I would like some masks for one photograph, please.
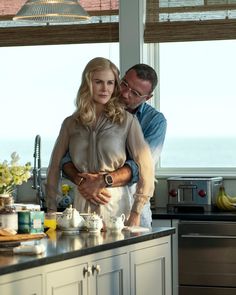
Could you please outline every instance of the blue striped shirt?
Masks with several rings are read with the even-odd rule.
[[[138,108],[135,114],[140,124],[146,141],[149,145],[155,164],[156,164],[160,156],[163,146],[165,138],[167,126],[167,121],[163,114],[147,103],[142,103]],[[139,175],[138,171],[138,167],[134,161],[128,158],[125,164],[130,165],[132,172],[132,178],[130,182],[130,185],[137,182]]]

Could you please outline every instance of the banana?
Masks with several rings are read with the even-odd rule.
[[[231,203],[236,203],[236,199],[235,195],[234,197],[229,195],[225,192],[226,197],[227,196]]]
[[[224,187],[222,187],[223,193],[230,201],[232,203],[236,203],[236,197],[231,196],[228,194],[226,192]]]
[[[226,208],[223,202],[222,198],[224,194],[224,191],[222,187],[220,187],[216,200],[216,204],[218,208],[222,210],[226,210]]]
[[[221,196],[222,194],[220,192],[220,190],[216,198],[216,205],[218,208],[219,209],[223,209],[223,207],[221,203]]]
[[[236,208],[233,203],[235,203],[236,199],[235,197],[235,200],[231,197],[225,192],[225,188],[222,186],[221,186],[218,193],[216,200],[216,205],[219,209],[227,211],[231,211],[236,210]]]
[[[221,195],[219,197],[219,206],[221,210],[227,211],[228,209],[227,205],[225,204],[224,199],[223,197],[225,196]]]
[[[234,206],[230,201],[226,195],[223,195],[222,197],[222,201],[224,205],[226,210],[232,210],[236,209]]]

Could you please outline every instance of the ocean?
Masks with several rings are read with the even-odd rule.
[[[161,167],[166,168],[175,167],[173,168],[204,167],[218,167],[231,168],[236,167],[236,138],[233,137],[229,138],[215,138],[197,137],[191,138],[183,137],[181,138],[166,138],[161,157]],[[33,155],[34,151],[34,138],[32,139],[18,140],[0,139],[0,163],[4,160],[10,160],[10,154],[15,151],[20,155],[20,163],[24,164],[29,161],[32,165],[34,161]],[[55,139],[45,139],[41,137],[41,163],[42,167],[47,167],[48,165]]]
[[[236,167],[236,137],[217,137],[213,138],[201,137],[183,137],[181,138],[166,138],[163,149],[161,157],[161,167],[170,168],[168,167],[183,168],[194,167],[198,168],[209,167],[215,168],[213,167],[231,168]]]

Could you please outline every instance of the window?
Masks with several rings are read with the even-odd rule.
[[[236,0],[230,0],[190,0],[147,0],[146,20],[144,36],[144,42],[154,44],[159,47],[158,55],[160,63],[158,67],[160,78],[160,109],[166,116],[168,121],[167,134],[161,159],[159,174],[187,174],[191,173],[198,174],[219,174],[230,175],[235,174],[236,162],[236,157],[234,153],[236,143],[234,127],[234,121],[235,95],[233,71],[236,65],[234,54],[236,47]]]
[[[220,41],[183,42],[173,43],[161,43],[159,47],[160,59],[160,100],[161,110],[166,116],[168,123],[167,134],[161,159],[161,168],[180,167],[186,168],[191,167],[218,167],[231,168],[236,167],[236,141],[235,118],[236,97],[234,72],[236,67],[235,53],[236,51],[236,40]]]
[[[1,85],[1,91],[0,97],[1,104],[0,127],[0,161],[9,160],[11,152],[16,151],[20,155],[22,163],[29,161],[33,164],[34,141],[37,134],[41,135],[41,147],[42,167],[47,166],[53,145],[58,134],[63,119],[74,111],[74,101],[80,84],[82,71],[89,60],[97,56],[103,56],[109,58],[119,67],[119,43],[100,43],[96,44],[61,45],[41,46],[0,47],[1,65],[0,77]]]
[[[0,77],[1,85],[0,92],[1,110],[0,123],[0,161],[10,160],[10,154],[15,150],[20,156],[22,162],[29,161],[33,163],[34,141],[37,134],[41,135],[41,148],[42,166],[47,167],[53,145],[58,134],[63,119],[74,111],[74,102],[80,83],[82,71],[89,60],[97,56],[103,56],[110,59],[119,67],[119,9],[119,4],[117,0],[107,1],[81,1],[83,6],[89,13],[92,18],[88,21],[82,21],[78,23],[61,23],[49,25],[40,23],[13,22],[12,18],[22,5],[22,0],[14,0],[10,6],[5,3],[0,3],[0,54],[1,66]]]

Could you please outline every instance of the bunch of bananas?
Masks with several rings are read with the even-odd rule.
[[[226,211],[231,211],[236,210],[236,197],[232,197],[227,194],[224,187],[222,185],[219,190],[218,194],[216,198],[216,206],[220,209]]]

